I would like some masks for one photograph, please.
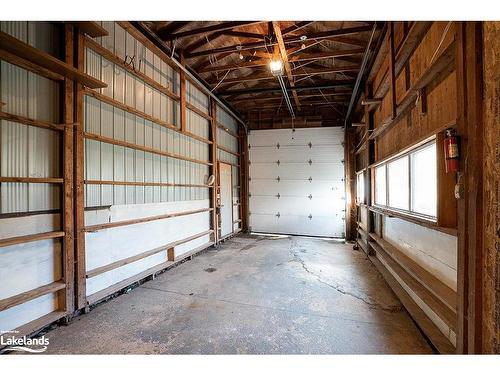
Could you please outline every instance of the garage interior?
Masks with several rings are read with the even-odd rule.
[[[0,329],[3,337],[44,335],[50,339],[49,354],[361,354],[500,353],[500,22],[369,21],[1,21],[0,26]]]

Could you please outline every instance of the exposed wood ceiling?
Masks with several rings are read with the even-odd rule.
[[[284,66],[283,76],[294,111],[298,119],[319,118],[322,126],[341,125],[373,26],[374,22],[300,21],[285,21],[281,22],[253,21],[222,22],[212,21],[185,21],[157,22],[142,22],[172,50],[183,55],[185,63],[203,79],[217,95],[223,98],[250,123],[251,128],[273,127],[275,122],[292,122],[278,81],[270,72],[269,65],[271,59],[282,59]]]

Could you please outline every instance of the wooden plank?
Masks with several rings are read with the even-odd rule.
[[[133,219],[95,225],[87,226],[84,229],[85,232],[95,232],[101,230],[123,226],[139,224],[157,220],[172,218],[176,217],[208,212],[212,210],[210,207],[205,209],[201,209],[179,212],[168,214],[159,215],[146,217],[137,219]]]
[[[376,252],[378,258],[383,260],[385,264],[397,274],[397,275],[411,290],[414,293],[454,332],[456,329],[456,313],[444,304],[421,283],[410,274],[397,262],[385,250],[378,242],[370,243],[370,245]]]
[[[57,124],[46,121],[35,119],[30,118],[23,116],[17,115],[2,111],[0,111],[0,119],[3,120],[19,123],[26,125],[31,126],[57,131],[62,131],[65,129],[65,125],[61,124]]]
[[[210,113],[211,117],[210,122],[210,137],[212,141],[212,144],[210,148],[210,160],[212,164],[210,169],[211,175],[215,177],[213,188],[211,192],[210,201],[210,207],[212,208],[211,215],[211,227],[214,231],[214,241],[217,246],[218,242],[218,236],[219,232],[218,225],[218,163],[217,140],[217,104],[215,100],[211,97],[209,98],[210,108]]]
[[[86,305],[86,284],[85,275],[86,271],[85,248],[85,234],[84,230],[85,224],[85,212],[84,207],[85,203],[84,199],[85,195],[84,178],[85,169],[84,162],[84,157],[83,116],[84,110],[83,106],[84,88],[82,84],[76,82],[75,105],[75,119],[77,124],[74,139],[74,206],[75,214],[74,218],[75,232],[75,259],[76,263],[75,267],[76,279],[76,309],[83,309]],[[83,34],[79,32],[75,37],[76,41],[76,65],[78,70],[83,71],[85,59],[85,39]]]
[[[455,313],[457,306],[457,293],[430,272],[387,241],[374,233],[370,233],[370,238],[374,241],[396,262],[409,274],[420,282],[424,287],[441,301],[451,310]],[[456,324],[455,321],[451,322],[451,323],[454,328]]]
[[[295,85],[294,78],[292,74],[292,70],[289,62],[288,57],[287,51],[284,43],[283,38],[280,27],[278,22],[274,21],[272,23],[273,25],[274,33],[276,37],[281,58],[283,62],[285,71],[290,85],[292,89],[292,94],[296,105],[298,110],[300,110],[300,102],[296,90],[293,89]]]
[[[22,183],[43,183],[56,184],[60,184],[64,183],[64,179],[62,178],[45,178],[25,177],[0,177],[0,182]]]
[[[225,147],[220,145],[217,145],[217,148],[224,151],[225,152],[226,152],[238,157],[240,156],[240,153],[236,152],[233,151],[228,148]]]
[[[63,76],[79,82],[86,86],[94,89],[107,87],[107,84],[88,75],[76,69],[72,66],[56,58],[45,52],[33,47],[6,33],[0,31],[0,49],[4,50],[18,56],[43,68],[48,69]]]
[[[91,139],[106,143],[125,147],[133,149],[147,152],[155,154],[169,157],[194,163],[206,165],[211,165],[210,162],[187,157],[181,155],[159,150],[149,147],[138,145],[134,143],[127,142],[114,139],[86,132],[83,133],[84,138]]]
[[[27,70],[36,74],[55,81],[64,81],[64,76],[60,74],[56,73],[49,69],[40,66],[29,61],[25,59],[15,55],[7,51],[0,49],[0,60],[3,60],[19,67]]]
[[[61,281],[54,282],[37,288],[0,300],[0,312],[9,309],[13,307],[27,302],[44,295],[57,292],[58,291],[65,288],[65,283]]]
[[[184,37],[197,35],[209,33],[219,31],[231,30],[238,27],[262,23],[263,21],[234,21],[230,22],[223,22],[219,24],[202,27],[195,28],[191,30],[164,35],[166,34],[160,35],[158,36],[165,41],[179,39]]]
[[[414,22],[401,44],[397,52],[394,65],[395,69],[395,75],[397,78],[413,53],[419,45],[422,39],[426,34],[433,22],[422,22]],[[379,98],[383,98],[387,93],[390,87],[389,78],[388,73],[386,77],[378,87],[374,88],[374,97]],[[376,108],[374,107],[370,107],[370,111]]]
[[[181,131],[185,131],[186,129],[187,114],[186,105],[186,75],[184,71],[180,69],[180,97],[179,101],[180,105],[180,123]],[[180,53],[180,62],[182,66],[185,66],[185,60],[182,51]]]
[[[390,22],[389,27],[389,78],[390,86],[389,91],[390,89],[391,107],[391,119],[396,118],[397,114],[396,82],[395,61],[395,46],[394,37],[395,39],[394,32],[394,22]]]
[[[420,308],[406,291],[402,287],[396,279],[376,257],[370,256],[369,258],[383,276],[387,283],[397,296],[411,316],[417,323],[424,333],[431,341],[441,354],[451,354],[455,352],[455,349],[451,343],[427,316],[424,311]]]
[[[97,185],[107,185],[130,186],[150,186],[181,187],[193,187],[208,188],[212,188],[212,185],[200,184],[188,184],[166,183],[144,182],[122,181],[98,180],[84,180],[84,184]]]
[[[369,210],[376,213],[390,217],[394,217],[402,219],[419,225],[424,227],[454,236],[457,236],[457,230],[454,228],[440,227],[435,221],[431,221],[417,216],[396,211],[375,206],[370,206]]]
[[[454,56],[455,46],[455,42],[452,42],[446,49],[426,70],[414,85],[406,93],[397,107],[396,112],[396,117],[392,118],[392,114],[381,123],[372,133],[368,139],[374,139],[379,137],[396,124],[409,109],[413,108],[420,89],[424,88],[432,82],[434,84],[438,79],[438,77],[443,78],[451,73],[454,68],[455,62]]]
[[[188,102],[186,102],[186,108],[194,112],[198,115],[208,120],[212,119],[211,118],[209,114],[204,112],[192,104]],[[185,133],[185,130],[184,131]]]
[[[74,211],[73,207],[74,201],[74,177],[73,166],[74,156],[73,152],[74,134],[72,125],[64,128],[62,147],[63,171],[64,182],[62,192],[62,227],[65,233],[62,246],[63,256],[63,268],[64,282],[66,286],[64,296],[64,303],[65,309],[68,314],[74,312],[74,256],[75,252],[74,247]],[[74,111],[74,99],[75,93],[73,80],[66,77],[63,86],[63,93],[64,97],[62,110],[63,114],[64,123],[69,124],[75,122]],[[65,62],[70,65],[74,65],[74,31],[72,25],[65,25]]]
[[[21,236],[12,237],[3,239],[0,239],[0,247],[12,246],[13,245],[22,244],[31,242],[44,240],[57,238],[61,238],[65,236],[65,233],[62,231],[52,231],[40,233]]]
[[[76,27],[81,31],[93,38],[107,36],[108,34],[107,30],[105,29],[100,25],[96,22],[92,21],[67,21],[66,23],[72,24],[72,25]]]
[[[87,271],[86,278],[91,278],[114,269],[118,268],[145,258],[156,254],[163,251],[168,251],[170,254],[170,249],[174,249],[174,247],[189,242],[193,240],[209,234],[213,233],[212,229],[189,237],[184,239],[175,241],[150,250],[136,255],[113,262],[100,267],[95,268],[89,271]]]

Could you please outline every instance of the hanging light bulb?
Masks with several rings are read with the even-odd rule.
[[[275,76],[281,76],[283,73],[283,64],[281,60],[282,59],[275,59],[270,61],[270,67],[271,73]]]
[[[242,60],[244,59],[244,57],[240,51],[239,55],[239,59]]]

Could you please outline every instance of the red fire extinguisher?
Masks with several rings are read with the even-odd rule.
[[[445,131],[444,147],[445,163],[446,169],[446,173],[457,173],[459,166],[459,156],[458,137],[453,129],[449,129]]]

